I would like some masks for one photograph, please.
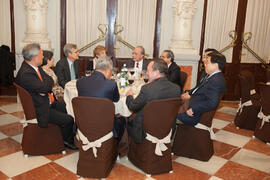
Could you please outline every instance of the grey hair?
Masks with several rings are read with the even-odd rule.
[[[111,57],[105,56],[98,58],[97,61],[96,66],[96,70],[100,70],[104,71],[108,69],[109,68],[113,68],[113,64],[111,59],[109,58]]]
[[[29,44],[24,47],[22,51],[22,54],[25,60],[31,61],[33,57],[37,56],[40,52],[40,48],[41,49],[39,44],[37,43],[31,43],[33,44]]]
[[[75,49],[77,48],[77,45],[73,44],[65,44],[64,48],[63,49],[65,56],[67,57],[69,53],[72,53],[72,48]]]

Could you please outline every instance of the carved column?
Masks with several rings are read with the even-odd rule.
[[[173,7],[174,28],[172,39],[171,38],[172,42],[169,46],[170,49],[174,52],[180,54],[197,54],[196,50],[193,48],[192,43],[191,33],[192,31],[192,21],[196,7],[195,3],[195,0],[174,0]]]
[[[40,44],[43,50],[44,49],[51,50],[51,43],[49,39],[48,40],[47,23],[48,2],[48,0],[24,0],[24,3],[26,11],[26,26],[25,37],[21,44],[22,48],[25,44],[27,44],[35,42]]]

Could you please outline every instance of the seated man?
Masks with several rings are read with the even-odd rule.
[[[184,101],[185,100],[190,99],[190,95],[194,93],[197,89],[197,88],[201,86],[202,83],[206,80],[208,75],[207,75],[205,71],[202,72],[204,73],[202,73],[199,81],[195,87],[189,90],[186,90],[185,93],[182,94],[181,97]],[[204,65],[205,68],[206,57],[207,57],[209,53],[218,53],[218,51],[216,49],[208,48],[206,49],[205,49],[202,61],[203,61]]]
[[[127,66],[127,68],[134,68],[135,71],[139,71],[146,70],[147,68],[147,66],[149,62],[148,60],[144,59],[145,54],[145,50],[142,46],[138,46],[133,50],[132,55],[132,59],[133,60],[129,59],[126,64]]]
[[[168,80],[176,84],[182,89],[180,73],[180,68],[174,61],[174,55],[172,51],[170,50],[164,50],[161,55],[161,58],[167,63],[168,67]]]
[[[110,79],[112,75],[112,71],[113,65],[111,59],[107,56],[103,56],[98,59],[96,66],[95,72],[90,76],[85,77],[78,80],[76,85],[77,87],[78,92],[78,96],[105,98],[106,98],[114,102],[116,102],[119,100],[120,96],[119,97],[118,87],[115,81],[111,80]],[[114,137],[118,138],[118,140],[120,140],[124,131],[125,122],[124,119],[120,118],[115,118],[114,127]]]
[[[220,95],[224,93],[226,89],[225,80],[223,75],[221,71],[224,67],[226,63],[226,59],[225,56],[219,53],[211,53],[206,57],[205,64],[205,72],[206,72],[208,76],[206,80],[199,86],[197,88],[195,92],[194,92],[190,96],[188,109],[186,112],[178,114],[177,118],[185,124],[189,125],[194,126],[199,122],[201,114],[208,111],[215,109],[218,106],[220,98]]]
[[[128,121],[127,125],[127,129],[129,136],[131,136],[136,143],[141,143],[145,139],[146,135],[145,131],[143,127],[143,109],[146,104],[151,101],[160,99],[173,98],[180,97],[181,91],[178,85],[168,81],[167,77],[168,68],[166,63],[162,60],[159,59],[155,61],[151,61],[148,65],[147,70],[147,74],[149,78],[149,83],[143,86],[142,87],[140,93],[134,100],[133,96],[134,94],[131,88],[126,95],[127,96],[126,103],[129,109],[135,113],[136,113],[136,117],[133,119]]]
[[[79,60],[78,62],[79,57],[79,53],[76,45],[74,44],[66,44],[64,47],[64,53],[66,57],[58,61],[55,68],[55,73],[58,79],[58,82],[61,87],[64,88],[66,83],[72,80],[80,78],[79,67]]]
[[[74,121],[72,117],[66,113],[65,103],[56,101],[52,95],[52,87],[54,83],[53,79],[48,75],[44,71],[40,66],[43,60],[43,52],[39,44],[28,44],[23,48],[22,52],[24,60],[17,74],[16,79],[16,83],[20,85],[30,93],[32,97],[36,113],[38,124],[41,128],[46,128],[49,123],[55,124],[59,126],[63,137],[65,146],[71,149],[78,149],[73,143],[73,139],[74,135],[72,129]]]

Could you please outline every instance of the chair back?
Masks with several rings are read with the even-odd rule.
[[[29,92],[22,87],[17,84],[14,82],[13,84],[16,88],[19,95],[24,112],[26,120],[36,119],[34,118],[36,118],[36,114],[35,109],[33,102],[32,97]]]
[[[81,132],[87,137],[89,141],[93,141],[107,134],[113,130],[114,115],[114,111],[115,111],[113,102],[105,98],[80,97],[76,97],[72,99],[72,101],[73,109],[76,123]]]
[[[260,90],[261,100],[262,110],[265,115],[270,115],[270,86],[263,83],[260,83]]]
[[[187,75],[188,76],[186,72],[182,71],[180,71],[180,75],[181,81],[180,79],[181,83],[181,91],[182,93],[187,79]]]
[[[178,114],[179,106],[180,108],[181,99],[179,98],[170,98],[168,99],[155,100],[146,104],[143,111],[144,115],[143,114],[144,127],[147,133],[148,133],[160,139],[165,137],[170,131],[173,125],[173,123],[176,119],[176,115]]]

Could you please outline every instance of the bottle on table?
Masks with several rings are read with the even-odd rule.
[[[128,70],[126,67],[126,64],[124,64],[121,70],[120,75],[120,90],[122,88],[126,88],[126,87],[128,84],[128,78],[127,74]]]

